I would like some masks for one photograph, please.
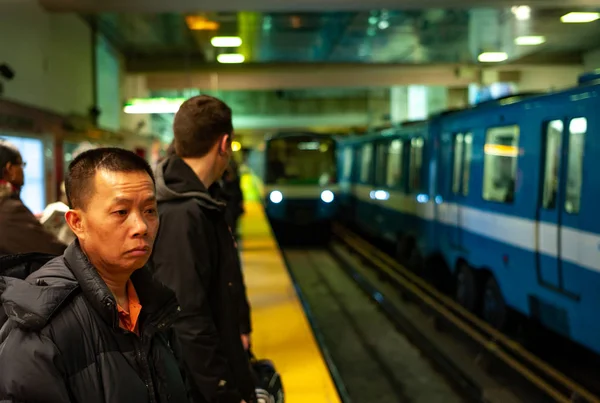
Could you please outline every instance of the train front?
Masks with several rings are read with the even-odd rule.
[[[265,157],[266,171],[264,184],[266,211],[269,218],[274,224],[295,225],[299,226],[328,225],[337,213],[337,195],[338,191],[336,161],[336,142],[331,136],[319,135],[287,135],[289,136],[273,138],[266,142]]]

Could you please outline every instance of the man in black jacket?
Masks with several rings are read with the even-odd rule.
[[[65,189],[72,209],[65,214],[67,222],[77,238],[60,257],[56,257],[29,275],[32,266],[26,262],[21,267],[9,265],[12,256],[0,258],[0,271],[7,275],[0,278],[1,300],[8,319],[0,331],[0,402],[93,403],[179,403],[187,401],[186,390],[176,360],[162,332],[175,320],[179,310],[176,299],[153,280],[148,271],[140,270],[149,259],[159,224],[153,174],[148,164],[134,153],[120,149],[102,148],[82,153],[70,165]]]
[[[207,402],[232,403],[255,402],[254,383],[249,362],[241,341],[239,312],[240,300],[244,292],[237,251],[224,216],[225,205],[212,197],[207,190],[222,176],[231,156],[232,122],[230,108],[218,99],[207,96],[196,96],[184,102],[175,116],[173,127],[176,155],[169,157],[156,167],[157,193],[161,222],[151,266],[156,278],[174,291],[181,308],[181,315],[174,325],[174,348],[179,356],[191,399],[194,403]]]

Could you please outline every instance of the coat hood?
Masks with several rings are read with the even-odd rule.
[[[194,199],[205,208],[223,211],[225,207],[225,204],[213,198],[206,188],[187,164],[180,158],[176,156],[171,156],[157,165],[155,174],[157,198],[158,202],[173,201],[177,200]]]
[[[50,260],[43,268],[27,276],[31,268],[25,263],[13,267],[10,271],[6,270],[0,278],[0,298],[5,312],[4,316],[10,318],[20,327],[36,331],[41,330],[73,292],[80,288],[73,274],[62,264],[63,256]],[[0,261],[1,264],[7,261]]]

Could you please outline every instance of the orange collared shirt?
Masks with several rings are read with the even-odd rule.
[[[142,307],[137,294],[130,279],[127,284],[127,289],[129,309],[127,311],[117,304],[117,307],[120,327],[126,330],[128,330],[138,335],[139,337],[138,320]]]

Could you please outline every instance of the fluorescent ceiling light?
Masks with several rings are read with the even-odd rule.
[[[543,36],[520,36],[515,39],[515,44],[525,46],[530,45],[530,46],[543,44],[545,41],[545,37]]]
[[[215,47],[237,47],[241,46],[243,40],[239,37],[213,37],[211,40],[211,45]]]
[[[245,59],[244,55],[240,54],[221,54],[217,56],[217,61],[220,63],[227,63],[225,64],[234,63],[242,63],[246,60]]]
[[[479,62],[501,62],[507,60],[508,56],[507,53],[503,52],[483,52],[485,53],[481,53],[478,57]]]
[[[133,99],[127,102],[124,108],[124,112],[128,114],[160,114],[175,113],[179,110],[180,106],[185,100],[181,98],[148,98],[144,99]]]
[[[594,12],[571,12],[566,14],[561,17],[561,21],[564,23],[586,23],[594,21],[600,19],[600,13]]]

